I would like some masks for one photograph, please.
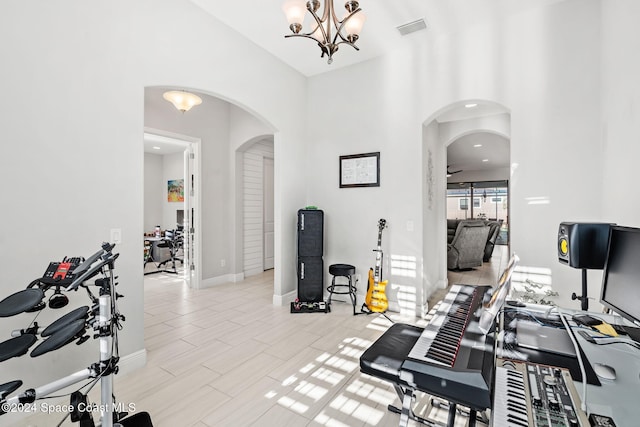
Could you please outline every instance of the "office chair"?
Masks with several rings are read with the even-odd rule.
[[[170,257],[166,260],[160,263],[157,267],[161,267],[171,262],[171,270],[163,270],[164,272],[176,274],[178,273],[176,266],[176,260],[183,264],[183,259],[176,256],[179,249],[181,249],[183,245],[183,236],[181,232],[177,232],[174,230],[165,230],[165,237],[163,241],[157,245],[159,247],[168,248],[170,253]]]

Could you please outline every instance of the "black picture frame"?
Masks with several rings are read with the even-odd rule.
[[[374,152],[370,153],[359,154],[339,156],[339,188],[345,188],[374,187],[380,187],[380,152]]]

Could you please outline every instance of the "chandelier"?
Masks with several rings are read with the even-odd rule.
[[[322,17],[317,14],[321,4],[320,0],[312,0],[306,1],[306,6],[304,0],[290,0],[284,3],[283,8],[293,33],[284,37],[306,37],[316,41],[322,52],[321,57],[327,56],[329,65],[333,60],[332,55],[337,51],[340,44],[347,44],[356,50],[360,49],[355,45],[365,20],[365,15],[359,7],[358,1],[346,1],[345,6],[347,13],[342,20],[338,19],[335,13],[333,0],[326,0]],[[315,22],[311,24],[312,31],[303,33],[303,22],[306,10],[310,13]]]
[[[202,99],[198,96],[192,93],[184,91],[168,91],[163,94],[163,98],[173,104],[175,108],[184,113],[185,112],[190,110],[194,106],[200,105],[202,103]]]

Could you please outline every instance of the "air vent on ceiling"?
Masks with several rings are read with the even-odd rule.
[[[398,26],[397,28],[401,35],[404,36],[408,34],[422,30],[427,28],[426,24],[423,18],[415,21],[405,24]]]

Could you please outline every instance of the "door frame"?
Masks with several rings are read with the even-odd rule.
[[[275,208],[274,204],[275,184],[274,178],[275,164],[274,158],[270,157],[263,157],[263,228],[262,232],[263,238],[263,270],[266,271],[275,268]],[[272,210],[271,213],[273,220],[272,230],[268,231],[266,229],[267,208],[268,204],[267,196],[269,193],[268,188],[268,184],[271,184],[270,193],[271,197],[270,202]],[[269,264],[267,264],[267,241],[266,237],[269,232],[273,234],[272,241],[272,245],[271,249],[273,256]],[[271,178],[270,183],[266,178],[267,163],[271,163]]]
[[[191,152],[194,154],[192,176],[193,174],[193,189],[190,181],[186,176],[185,189],[185,196],[191,198],[190,203],[194,213],[195,219],[193,222],[194,231],[193,240],[193,255],[192,259],[193,269],[185,264],[185,270],[186,280],[190,288],[195,289],[200,289],[201,283],[202,248],[201,205],[201,157],[200,153],[201,139],[158,129],[148,127],[144,127],[144,138],[150,138],[159,141],[168,142],[185,146],[185,152]],[[191,215],[186,208],[189,203],[185,203],[185,215],[191,223],[192,220]],[[185,235],[189,232],[185,229]]]

